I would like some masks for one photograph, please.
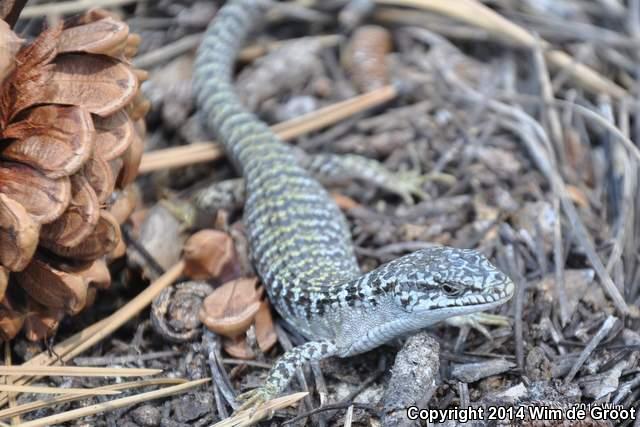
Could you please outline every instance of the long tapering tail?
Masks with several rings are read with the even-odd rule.
[[[216,136],[236,165],[242,170],[246,169],[248,161],[253,160],[243,155],[243,149],[260,144],[271,150],[281,151],[285,156],[287,150],[265,123],[261,121],[241,104],[233,85],[233,67],[237,54],[250,31],[263,13],[266,2],[258,0],[230,0],[218,13],[210,25],[198,50],[194,68],[193,88],[200,110],[204,117],[207,126]]]

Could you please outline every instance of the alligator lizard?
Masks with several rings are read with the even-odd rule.
[[[243,107],[235,93],[232,79],[235,57],[251,28],[264,12],[261,0],[231,0],[220,10],[208,29],[197,54],[193,82],[199,108],[208,126],[224,146],[226,153],[245,178],[246,200],[244,214],[252,261],[268,292],[269,300],[283,318],[310,341],[287,352],[275,362],[263,386],[239,396],[243,408],[253,407],[283,391],[297,368],[306,362],[333,356],[346,357],[370,350],[392,339],[418,330],[441,320],[491,309],[505,303],[514,293],[514,283],[476,250],[442,247],[425,249],[403,256],[363,275],[359,269],[346,220],[323,187],[297,164],[294,151],[278,139],[268,126]]]

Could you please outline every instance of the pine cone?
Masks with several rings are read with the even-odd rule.
[[[129,33],[129,26],[102,10],[91,10],[83,16],[45,31],[28,46],[14,34],[6,23],[0,19],[0,51],[10,53],[0,60],[0,339],[11,340],[23,327],[29,339],[40,339],[52,334],[64,314],[76,314],[92,301],[98,288],[107,287],[110,281],[105,259],[121,242],[119,223],[109,211],[115,190],[127,187],[135,178],[142,154],[145,128],[143,118],[150,105],[138,90],[147,73],[132,68],[130,60],[137,50],[139,36]]]

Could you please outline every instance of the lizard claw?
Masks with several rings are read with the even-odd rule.
[[[425,200],[429,199],[429,195],[422,190],[422,186],[428,179],[427,175],[422,175],[415,171],[406,171],[396,173],[398,179],[389,189],[400,195],[404,202],[411,205],[413,204],[413,200],[411,196],[415,196],[421,200]]]
[[[240,394],[236,398],[236,402],[240,404],[235,411],[236,413],[241,411],[250,410],[252,415],[253,415],[260,406],[266,402],[276,397],[276,393],[272,393],[267,387],[259,387]]]
[[[411,196],[414,196],[421,200],[427,200],[431,197],[422,189],[423,184],[430,181],[438,181],[450,186],[455,183],[455,177],[442,173],[436,173],[420,174],[418,171],[412,170],[394,173],[397,179],[392,181],[388,189],[401,196],[404,202],[408,204],[413,204],[413,200]]]

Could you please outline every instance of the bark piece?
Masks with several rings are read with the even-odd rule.
[[[406,408],[413,406],[424,409],[431,398],[439,383],[439,343],[425,332],[421,332],[409,338],[397,355],[392,370],[392,375],[382,400],[384,407],[383,426],[409,426],[414,424],[406,418]]]

